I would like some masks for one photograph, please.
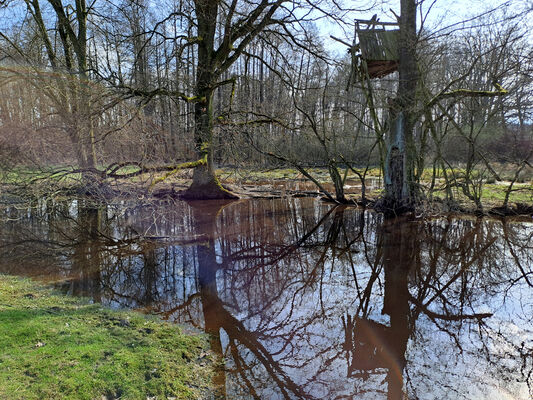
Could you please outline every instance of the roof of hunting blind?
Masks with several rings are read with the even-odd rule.
[[[375,15],[371,20],[356,20],[356,32],[361,53],[361,57],[367,64],[368,71],[370,78],[379,78],[397,71],[399,58],[399,29],[386,30],[386,26],[398,26],[398,23],[386,22],[378,22]],[[365,28],[360,27],[366,24]]]

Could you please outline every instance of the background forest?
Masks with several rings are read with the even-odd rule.
[[[353,2],[301,1],[227,1],[175,0],[155,3],[147,0],[94,1],[28,0],[2,2],[0,35],[0,167],[4,183],[51,185],[74,179],[83,183],[143,175],[160,181],[183,168],[199,167],[205,158],[210,168],[229,167],[237,180],[251,170],[291,167],[317,184],[328,197],[344,200],[343,188],[348,174],[362,180],[374,170],[381,176],[387,155],[388,107],[398,85],[398,72],[376,79],[365,79],[358,75],[354,41],[354,19],[377,11],[383,20],[396,20],[390,10],[398,4]],[[415,159],[414,177],[425,199],[441,198],[450,206],[462,197],[481,210],[485,185],[498,184],[502,189],[501,203],[507,207],[512,199],[528,202],[533,194],[531,185],[533,146],[532,120],[533,104],[533,54],[529,28],[531,5],[526,2],[509,2],[476,12],[477,16],[458,22],[444,19],[430,23],[436,0],[417,3],[418,22],[416,48],[418,75],[414,131]],[[327,169],[335,194],[329,194],[316,175],[316,166]],[[330,39],[329,32],[340,38]]]

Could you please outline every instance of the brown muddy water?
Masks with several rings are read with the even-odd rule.
[[[95,208],[78,201],[3,207],[0,228],[0,271],[53,282],[69,294],[87,296],[108,306],[140,309],[206,331],[222,366],[215,379],[221,399],[531,399],[533,381],[533,225],[530,221],[482,219],[451,216],[433,219],[387,220],[372,212],[332,206],[310,198],[294,199],[162,203],[133,207],[125,204]]]

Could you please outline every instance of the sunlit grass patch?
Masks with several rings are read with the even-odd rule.
[[[179,327],[138,313],[112,310],[82,299],[65,296],[29,280],[0,275],[0,399],[145,399],[149,397],[187,399],[201,399],[210,386],[211,358],[206,350],[207,342],[203,336],[182,334]]]
[[[505,200],[506,192],[508,185],[498,184],[487,184],[483,186],[483,199],[485,203],[497,205],[501,204]],[[529,184],[524,184],[517,183],[513,187],[509,197],[509,204],[518,203],[523,203],[527,204],[533,202],[533,187]]]

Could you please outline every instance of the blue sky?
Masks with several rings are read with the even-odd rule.
[[[524,14],[519,22],[528,24],[533,32],[533,0],[423,0],[419,9],[423,15],[427,15],[424,26],[432,31],[451,29],[459,29],[470,26],[474,26],[479,22],[471,19],[493,9],[501,15],[505,12],[509,14],[521,12],[530,9],[529,14]],[[379,1],[371,11],[354,14],[353,18],[368,19],[377,14],[381,21],[396,21],[391,9],[400,15],[400,0]],[[344,33],[340,28],[330,23],[323,23],[320,29],[324,38],[328,42],[329,34],[351,42],[351,32]],[[338,42],[331,41],[328,45],[332,49],[344,54],[347,48]],[[356,7],[359,2],[346,0],[344,4]],[[418,24],[422,20],[418,13]]]

